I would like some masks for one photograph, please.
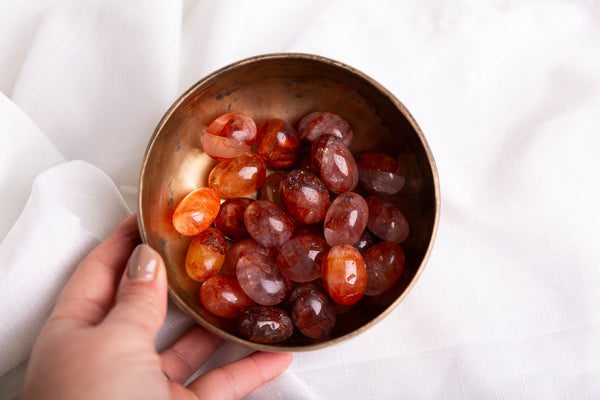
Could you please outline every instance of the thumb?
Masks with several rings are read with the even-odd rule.
[[[108,314],[104,323],[124,325],[139,331],[153,339],[164,321],[167,307],[167,284],[165,267],[162,258],[156,251],[146,244],[140,244],[134,250],[129,259],[117,293],[114,307]]]

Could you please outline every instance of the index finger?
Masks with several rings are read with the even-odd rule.
[[[292,353],[285,353],[256,352],[239,360],[212,370],[199,377],[186,387],[200,397],[236,400],[242,398],[263,384],[281,374],[292,363]]]
[[[68,320],[86,325],[95,325],[101,321],[113,305],[117,286],[128,259],[139,240],[136,214],[132,214],[119,224],[117,228],[81,262],[67,283],[58,299],[49,321]]]

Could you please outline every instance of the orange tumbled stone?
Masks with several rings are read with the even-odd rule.
[[[205,130],[210,134],[222,137],[230,137],[250,146],[255,143],[257,131],[256,125],[252,118],[243,113],[237,112],[229,112],[218,116]]]
[[[193,238],[188,248],[185,263],[186,271],[189,277],[195,281],[202,282],[218,274],[225,260],[226,244],[226,239],[224,234],[216,228],[208,228]]]
[[[220,208],[220,200],[218,192],[211,188],[200,188],[191,192],[180,201],[174,211],[172,219],[173,225],[178,232],[184,235],[190,236],[195,235],[207,229],[217,216]]]
[[[234,159],[221,162],[214,167],[209,176],[209,186],[215,189],[222,198],[229,198],[242,197],[255,191],[263,185],[266,177],[266,166],[261,156],[251,153],[246,153]]]
[[[321,274],[323,286],[333,301],[341,305],[352,305],[359,301],[365,291],[367,283],[367,272],[364,259],[358,250],[352,246],[343,244],[332,247],[323,259]]]

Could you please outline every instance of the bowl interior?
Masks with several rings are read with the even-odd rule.
[[[247,59],[221,69],[202,80],[180,97],[163,118],[150,141],[142,167],[139,191],[139,224],[143,240],[160,252],[166,262],[170,294],[177,304],[201,324],[225,338],[256,349],[293,351],[314,349],[336,343],[363,331],[386,315],[407,293],[424,267],[431,249],[439,215],[439,190],[434,161],[422,133],[410,114],[398,100],[379,84],[363,74],[343,64],[317,56],[298,54],[276,54]],[[207,186],[208,174],[216,162],[204,153],[200,141],[201,133],[214,118],[228,111],[238,111],[250,115],[257,123],[270,118],[283,118],[295,126],[304,115],[314,111],[328,111],[341,115],[349,122],[354,132],[354,140],[351,147],[353,153],[365,150],[382,151],[398,159],[407,169],[407,182],[401,193],[386,197],[400,208],[410,224],[411,232],[407,240],[401,244],[406,256],[405,268],[401,277],[391,289],[379,296],[365,296],[350,309],[338,314],[335,330],[327,339],[316,341],[305,337],[297,332],[286,342],[276,345],[265,345],[249,342],[237,336],[233,320],[218,319],[205,310],[196,298],[200,285],[187,277],[184,264],[185,254],[190,238],[176,233],[170,220],[174,208],[185,195],[197,187]]]

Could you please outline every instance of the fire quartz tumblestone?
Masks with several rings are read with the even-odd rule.
[[[256,139],[257,129],[254,120],[249,116],[243,113],[237,112],[229,112],[221,115],[211,122],[206,129],[207,132],[219,136],[231,137],[249,145],[253,145]]]
[[[338,194],[353,190],[357,186],[359,179],[359,173],[357,165],[351,152],[338,137],[330,135],[323,135],[314,141],[311,147],[311,156],[319,172],[320,178],[331,191]]]
[[[274,168],[287,168],[292,166],[299,156],[300,146],[301,142],[295,129],[287,122],[281,119],[269,119],[261,124],[258,129],[257,135],[256,146],[257,151],[263,158],[266,164]]]
[[[277,262],[282,272],[291,280],[295,282],[308,282],[317,279],[321,276],[321,265],[322,259],[329,246],[324,240],[314,235],[306,234],[294,237],[286,242],[281,248],[277,257]]]
[[[346,192],[338,196],[332,203],[325,217],[324,226],[324,235],[327,242],[330,246],[345,244],[353,245],[358,240],[365,229],[368,218],[368,207],[366,202],[362,196],[352,192]]]
[[[246,254],[257,252],[275,260],[277,256],[277,249],[272,247],[265,247],[252,238],[248,238],[232,244],[230,248],[227,250],[224,262],[220,273],[236,276],[236,269],[237,263],[240,257]]]
[[[313,112],[301,119],[298,125],[298,132],[301,139],[304,139],[310,142],[314,142],[319,137],[327,134],[335,136],[341,139],[345,146],[350,147],[353,137],[353,132],[347,121],[338,115],[328,112]]]
[[[289,172],[281,182],[280,194],[282,202],[288,212],[298,221],[307,224],[314,224],[320,222],[325,216],[330,205],[330,197],[326,185],[316,176],[306,170],[296,169]]]
[[[210,278],[202,284],[199,293],[199,298],[201,303],[207,311],[219,317],[226,318],[235,318],[241,309],[256,304],[246,294],[242,289],[235,277],[228,275],[218,275]]]
[[[231,137],[227,137],[214,135],[207,132],[204,132],[201,139],[202,147],[209,156],[217,160],[227,160],[235,158],[251,150],[251,146],[250,146]]]
[[[244,292],[253,300],[257,303],[263,305],[274,305],[280,303],[286,296],[289,292],[291,284],[287,278],[280,270],[275,260],[269,257],[259,253],[249,253],[240,257],[237,263],[236,270],[237,279]]]
[[[367,274],[364,259],[358,250],[350,245],[339,245],[331,248],[326,254],[323,260],[321,275],[324,288],[334,302],[341,305],[352,305],[359,301],[363,295],[367,284]]]
[[[206,230],[195,236],[190,243],[186,254],[185,265],[186,271],[189,277],[195,281],[202,282],[218,274],[223,264],[225,258],[226,242],[225,236],[222,232],[215,228],[207,228]]]
[[[358,154],[356,158],[360,178],[359,181],[361,186],[366,190],[371,193],[377,194],[381,193],[386,194],[394,194],[400,191],[403,187],[406,181],[406,174],[405,170],[396,159],[384,153],[366,151]]]
[[[385,241],[389,241],[397,243],[401,243],[409,236],[409,225],[404,215],[395,205],[390,202],[385,200],[378,196],[369,196],[366,200],[369,211],[369,216],[367,224],[368,229],[377,236]]]
[[[334,304],[326,294],[315,285],[312,285],[300,291],[291,301],[291,316],[294,324],[302,334],[313,339],[320,339],[326,337],[333,331],[336,320],[336,314]]]
[[[222,203],[218,214],[214,222],[216,228],[220,229],[230,240],[237,241],[250,237],[248,233],[243,220],[245,210],[249,204],[253,202],[253,199],[241,197],[242,198],[237,198],[229,199]]]
[[[220,201],[219,194],[213,188],[200,188],[191,192],[182,199],[175,208],[172,218],[173,225],[176,230],[183,235],[192,236],[197,234],[203,231],[209,227],[217,216],[220,208]]]
[[[243,309],[238,315],[236,319],[236,323],[237,329],[241,336],[253,342],[269,344],[278,343],[284,341],[292,336],[294,328],[291,318],[280,307],[255,305]]]
[[[365,252],[363,256],[365,261],[367,272],[367,285],[365,291],[365,295],[376,295],[384,292],[391,288],[401,275],[404,267],[405,259],[404,253],[402,249],[398,244],[388,241],[384,241],[373,246]]]
[[[283,209],[273,202],[266,200],[257,200],[250,204],[246,209],[244,216],[245,225],[251,237],[264,246],[269,247],[278,247],[282,245],[292,237],[294,226],[293,220]]]
[[[231,160],[222,161],[215,166],[209,175],[209,186],[215,189],[222,198],[229,198],[242,197],[252,193],[262,186],[266,177],[266,166],[261,156],[253,153],[245,153],[240,156]]]
[[[256,138],[257,130],[254,120],[245,114],[236,112],[230,112],[222,115],[211,122],[203,134],[201,140],[204,151],[211,157],[220,160],[226,160],[235,158],[249,151]]]
[[[273,172],[267,176],[261,188],[261,200],[267,200],[271,201],[280,206],[283,205],[281,200],[280,193],[280,185],[282,181],[286,174],[282,172]]]

